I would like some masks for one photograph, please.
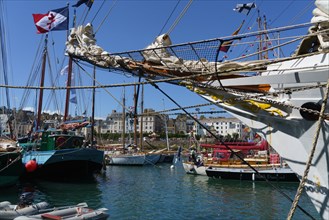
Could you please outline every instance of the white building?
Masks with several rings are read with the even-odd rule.
[[[125,134],[126,133],[133,133],[134,131],[134,126],[133,122],[134,118],[130,117],[129,118],[129,113],[126,118],[125,125],[123,122],[122,112],[117,112],[116,110],[112,110],[111,114],[108,115],[106,119],[103,123],[101,129],[100,128],[101,133],[122,133],[123,131],[124,126],[125,126]],[[141,122],[141,117],[138,117],[138,122],[136,126],[136,129],[138,133],[140,130],[140,125],[143,124],[143,128],[142,129],[143,133],[151,133],[156,132],[156,133],[160,132],[164,130],[164,123],[163,119],[160,115],[156,114],[153,113],[156,112],[152,109],[145,109],[144,111],[143,122]]]
[[[9,130],[7,124],[8,119],[8,115],[6,114],[0,114],[0,134],[9,133]]]
[[[238,134],[239,139],[241,137],[242,127],[242,122],[239,120],[235,118],[207,118],[205,119],[200,119],[200,122],[204,125],[212,132],[219,136],[225,136],[229,135]],[[207,133],[206,129],[202,128],[202,134],[206,136],[209,136],[208,131]],[[200,132],[197,133],[200,134]]]

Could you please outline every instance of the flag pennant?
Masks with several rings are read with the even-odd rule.
[[[40,34],[46,33],[50,31],[68,30],[68,20],[69,12],[68,7],[63,7],[65,8],[61,8],[52,10],[45,14],[32,14],[36,28],[37,28],[37,33]]]
[[[70,99],[69,101],[74,104],[77,104],[77,97],[75,96],[71,98]]]
[[[252,8],[256,8],[256,7],[255,3],[248,3],[246,4],[238,4],[235,6],[237,7],[232,10],[239,12],[240,13],[245,13],[247,15],[249,14]]]
[[[223,43],[222,43],[219,49],[220,51],[224,52],[228,52],[233,42],[233,40],[229,40],[231,41],[227,41]],[[232,36],[238,35],[238,34],[242,27],[245,21],[244,19],[241,24],[237,30],[232,33]]]
[[[77,104],[77,100],[76,89],[72,88],[70,89],[71,97],[69,101],[74,104]],[[75,86],[74,74],[72,72],[71,81],[71,86]]]
[[[76,89],[72,88],[71,87],[70,92],[72,97],[68,100],[72,103],[77,104],[77,102]],[[67,65],[60,71],[60,75],[67,75],[68,73],[68,65]],[[71,78],[71,86],[75,86],[74,74],[72,71]],[[66,84],[67,86],[67,82],[66,80]]]
[[[72,5],[72,7],[78,7],[83,4],[86,4],[90,9],[92,5],[93,5],[94,1],[95,0],[78,0],[76,4]]]

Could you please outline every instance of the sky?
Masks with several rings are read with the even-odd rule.
[[[97,31],[96,36],[97,44],[110,53],[142,49],[148,46],[161,33],[167,32],[170,28],[174,27],[170,34],[171,39],[174,44],[210,39],[225,36],[230,36],[238,27],[243,19],[247,19],[242,31],[255,31],[256,11],[259,10],[261,15],[266,15],[270,29],[271,28],[300,23],[310,22],[315,1],[305,0],[261,0],[255,1],[257,8],[252,10],[248,16],[233,10],[238,3],[249,3],[253,1],[221,0],[194,0],[182,18],[173,27],[173,25],[189,1],[161,0],[123,0],[111,1],[96,0],[87,16],[84,20],[87,7],[82,5],[76,9],[76,20],[78,24],[91,22]],[[70,13],[70,26],[71,28],[74,12],[72,6],[78,0],[1,0],[4,8],[6,29],[7,58],[9,69],[9,85],[25,86],[34,72],[34,66],[39,62],[40,56],[38,51],[44,44],[44,34],[38,34],[31,14],[43,14],[51,10],[64,7],[69,3]],[[57,76],[68,61],[64,54],[67,31],[54,31],[49,33],[48,52],[50,56],[46,72],[46,85],[50,85],[51,75],[55,78],[59,77],[59,86],[64,86],[66,81],[65,76]],[[114,110],[122,113],[122,106],[117,102],[122,100],[123,88],[96,89],[95,116],[99,118],[104,118]],[[159,87],[167,92],[169,96],[182,106],[192,106],[207,103],[204,99],[184,88],[166,84],[159,84]],[[144,90],[144,109],[151,108],[157,111],[178,107],[150,85],[145,85]],[[96,73],[97,81],[103,84],[115,84],[137,82],[137,78],[97,68]],[[36,108],[36,91],[31,89],[29,98],[25,98],[26,91],[22,89],[10,89],[12,107]],[[92,98],[90,90],[86,90],[82,96],[79,91],[77,105],[70,105],[70,115],[80,115],[86,110],[88,115],[91,116],[91,108]],[[59,91],[56,104],[51,103],[50,92],[45,91],[43,111],[53,112],[57,111],[64,112],[65,91]],[[80,62],[85,71],[75,67],[73,71],[76,84],[93,85],[90,75],[94,74],[89,64]],[[125,90],[127,106],[133,106],[133,87],[127,87]],[[220,111],[219,107],[211,106],[200,108],[200,111]],[[32,77],[33,85],[37,85],[40,80],[36,77]],[[0,105],[4,105],[4,99],[3,92],[1,92]],[[227,116],[227,114],[214,114],[209,116]],[[189,112],[196,112],[192,108]]]

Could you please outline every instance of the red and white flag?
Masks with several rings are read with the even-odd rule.
[[[33,14],[33,16],[34,22],[39,34],[46,33],[50,31],[67,30],[68,30],[68,24],[69,12],[68,7],[63,7],[65,8],[61,8],[52,10],[45,14]]]

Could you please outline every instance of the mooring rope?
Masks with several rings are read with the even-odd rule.
[[[313,144],[304,173],[304,174],[301,180],[295,196],[295,198],[287,218],[289,220],[291,220],[293,216],[303,190],[306,182],[307,178],[311,165],[314,155],[319,135],[321,128],[322,122],[323,124],[324,119],[323,115],[326,108],[328,96],[329,94],[329,80],[328,78],[326,89],[327,90],[324,97],[323,96],[323,100],[319,117],[316,132],[313,140]]]
[[[21,159],[21,154],[19,154],[14,160],[10,161],[10,163],[5,166],[1,169],[0,168],[0,173],[12,165],[18,160]],[[8,154],[3,154],[5,155],[0,155],[1,156],[5,156]]]

